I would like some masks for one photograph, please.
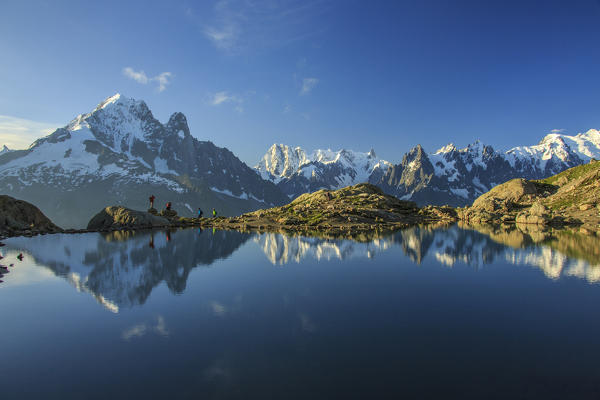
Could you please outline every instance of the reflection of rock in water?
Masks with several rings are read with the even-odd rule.
[[[100,302],[113,311],[145,302],[155,286],[164,281],[172,292],[179,293],[184,292],[189,273],[195,266],[212,264],[216,259],[228,257],[252,235],[233,231],[200,231],[189,229],[171,232],[159,231],[115,232],[104,236],[96,233],[72,235],[52,235],[29,238],[13,238],[7,241],[8,246],[26,251],[40,264],[46,266],[58,275],[65,276],[77,290],[89,292]],[[555,279],[562,276],[576,276],[592,282],[600,282],[600,237],[566,232],[533,231],[529,228],[513,227],[506,229],[479,227],[479,231],[454,225],[448,228],[414,227],[365,243],[342,239],[311,238],[267,233],[254,236],[255,240],[273,264],[285,264],[292,261],[300,262],[307,257],[318,259],[347,259],[355,256],[372,257],[397,245],[413,262],[418,263],[430,257],[447,266],[452,266],[457,262],[478,266],[500,260],[511,263],[537,266],[549,277]]]
[[[557,279],[562,276],[574,276],[593,282],[600,282],[600,237],[593,235],[579,233],[575,231],[563,229],[555,230],[533,225],[518,225],[493,226],[485,225],[470,227],[482,233],[493,241],[508,246],[504,251],[507,262],[519,265],[533,265],[539,267],[548,278]]]
[[[128,307],[145,302],[154,287],[164,280],[170,290],[176,293],[184,292],[189,272],[194,268],[201,265],[209,265],[218,259],[227,257],[251,237],[240,232],[183,230],[169,232],[161,231],[115,232],[104,236],[99,234],[58,235],[30,238],[16,238],[9,244],[29,252],[36,262],[49,268],[58,275],[64,276],[80,291],[90,292],[100,302],[113,311],[118,311],[119,307]]]
[[[339,240],[290,236],[268,233],[256,236],[255,240],[273,264],[285,264],[292,261],[299,262],[308,256],[319,260],[336,258],[342,260],[357,256],[373,257],[376,253],[385,251],[394,246],[399,246],[409,259],[418,264],[429,256],[449,267],[459,262],[476,267],[499,260],[539,267],[545,275],[553,279],[563,276],[575,276],[595,282],[600,280],[600,237],[579,235],[564,231],[551,232],[541,231],[530,226],[504,228],[478,227],[477,230],[467,229],[455,225],[447,228],[436,228],[425,226],[412,227],[370,242],[360,243],[345,239]]]

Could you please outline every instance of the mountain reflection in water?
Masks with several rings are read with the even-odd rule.
[[[455,225],[445,228],[413,227],[363,243],[346,239],[332,239],[284,235],[273,233],[244,233],[233,231],[196,230],[117,232],[106,234],[47,235],[30,238],[14,238],[7,241],[7,248],[24,252],[57,275],[65,277],[78,291],[88,292],[109,310],[116,312],[121,308],[144,304],[153,289],[164,281],[172,293],[183,293],[191,270],[200,266],[207,266],[219,259],[227,258],[246,243],[258,246],[273,265],[284,265],[291,262],[299,263],[308,257],[320,260],[344,260],[355,257],[372,258],[392,248],[400,248],[403,254],[414,263],[419,264],[428,258],[450,268],[459,262],[478,268],[486,264],[502,261],[517,265],[528,265],[540,268],[547,277],[557,279],[563,276],[574,276],[592,282],[600,282],[600,241],[598,237],[563,231],[554,232],[532,231],[519,227],[503,228],[479,227],[475,229]]]

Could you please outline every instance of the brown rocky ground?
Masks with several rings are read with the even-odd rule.
[[[63,230],[53,223],[35,206],[25,201],[15,199],[9,196],[4,195],[0,195],[0,236],[5,237],[12,236],[29,235],[60,232]]]
[[[572,168],[549,178],[542,180],[532,181],[521,179],[515,179],[495,187],[475,200],[472,206],[457,210],[458,218],[470,224],[494,224],[512,222],[527,224],[559,226],[578,226],[583,230],[594,232],[600,232],[600,162],[594,161],[590,163]]]
[[[371,232],[390,231],[417,224],[446,223],[456,221],[456,214],[453,208],[428,206],[419,210],[414,202],[400,200],[393,196],[384,194],[378,187],[368,184],[360,184],[337,190],[322,190],[302,195],[287,205],[253,212],[234,217],[203,218],[200,225],[222,229],[253,230],[262,230],[325,235],[365,235]]]

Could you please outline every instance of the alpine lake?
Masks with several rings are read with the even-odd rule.
[[[0,250],[8,270],[0,284],[0,367],[3,376],[0,392],[1,399],[242,399],[423,398],[447,399],[600,399],[600,236],[566,231],[531,231],[514,226],[506,229],[451,226],[441,227],[414,227],[365,241],[259,233],[195,229],[49,235],[6,239]]]

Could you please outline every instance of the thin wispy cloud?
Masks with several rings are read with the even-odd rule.
[[[566,132],[566,129],[553,129],[549,132],[552,134],[562,134]]]
[[[5,115],[0,115],[0,146],[5,145],[11,149],[24,149],[29,147],[34,141],[55,131],[60,125],[56,124],[39,122]]]
[[[125,67],[122,72],[124,76],[137,82],[141,84],[147,84],[151,82],[158,82],[157,90],[160,92],[166,90],[167,86],[171,82],[173,75],[171,72],[163,72],[153,77],[148,77],[146,73],[142,70],[136,71],[130,67]]]
[[[306,1],[298,0],[263,1],[237,0],[218,0],[212,10],[212,14],[207,18],[205,14],[196,14],[192,8],[188,8],[184,11],[187,17],[199,23],[205,37],[212,42],[215,47],[223,51],[235,53],[249,47],[256,48],[279,47],[321,33],[325,28],[316,29],[312,23],[316,17],[331,7],[321,0]]]
[[[230,102],[241,102],[241,99],[236,95],[231,94],[226,91],[219,91],[221,92],[217,92],[213,95],[211,97],[210,103],[213,105],[219,105]]]
[[[226,91],[220,91],[215,93],[208,96],[208,104],[215,106],[219,106],[224,104],[231,103],[235,105],[234,108],[238,113],[242,113],[244,110],[243,105],[244,99],[239,95],[230,93]]]
[[[167,85],[169,84],[173,75],[171,72],[164,72],[151,79],[157,81],[159,85],[158,87],[158,91],[161,92],[165,90]]]
[[[317,78],[311,77],[313,78],[304,78],[302,82],[302,86],[301,88],[300,95],[305,95],[309,93],[315,88],[319,81]]]
[[[143,70],[137,71],[130,67],[125,67],[123,70],[123,74],[127,77],[134,80],[139,83],[143,84],[147,84],[149,80],[146,74]]]

